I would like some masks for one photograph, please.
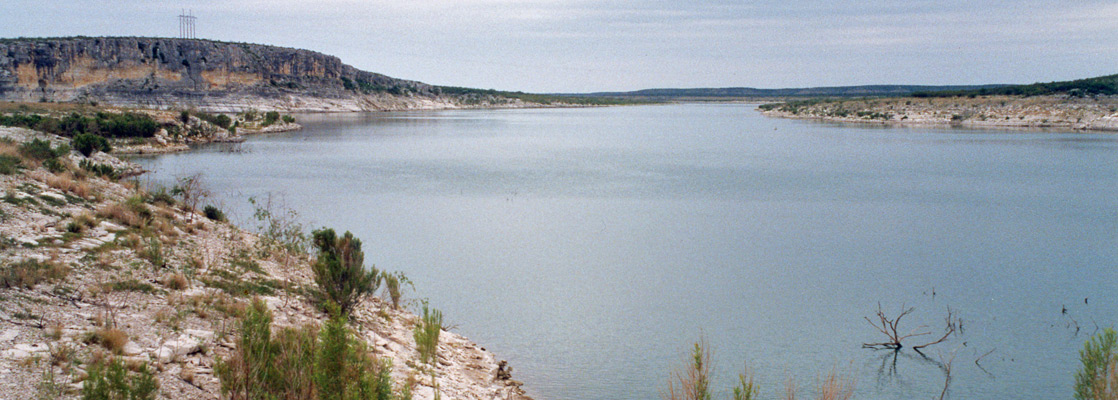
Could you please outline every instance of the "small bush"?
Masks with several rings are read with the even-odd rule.
[[[111,166],[105,164],[95,163],[84,159],[79,161],[79,167],[83,170],[88,171],[98,176],[100,176],[116,180],[119,176],[118,172]]]
[[[222,395],[234,399],[264,399],[268,398],[337,400],[410,399],[409,387],[405,386],[393,394],[390,360],[380,360],[372,356],[364,344],[346,325],[346,317],[333,306],[330,318],[322,329],[310,324],[300,328],[284,328],[272,335],[271,330],[272,315],[262,300],[254,299],[241,321],[241,335],[233,352],[226,358],[219,358],[214,368],[215,374],[220,380]]]
[[[51,158],[43,161],[43,167],[49,171],[53,173],[58,173],[66,170],[65,165],[56,158]]]
[[[19,157],[11,155],[5,154],[0,154],[0,174],[7,175],[13,174],[17,172],[21,167],[21,161]]]
[[[212,205],[208,205],[204,207],[203,212],[206,217],[211,220],[218,221],[226,221],[226,217],[222,211],[216,207]]]
[[[295,118],[293,116],[289,115],[284,115],[282,118],[283,122],[288,123],[293,123],[295,122]]]
[[[338,306],[342,314],[347,314],[368,295],[373,294],[379,286],[381,277],[375,267],[366,268],[363,263],[364,256],[361,247],[361,241],[348,232],[338,238],[332,229],[321,229],[313,232],[313,243],[319,252],[316,262],[312,265],[315,281],[319,288],[322,306],[331,302]]]
[[[95,362],[90,365],[87,377],[83,383],[82,390],[82,400],[152,400],[157,397],[159,389],[159,383],[146,363],[139,363],[134,373],[129,374],[120,358],[113,357],[107,362]]]
[[[74,136],[71,140],[71,146],[85,156],[88,157],[97,151],[108,152],[112,150],[111,146],[105,138],[94,134],[81,133]]]
[[[185,275],[178,273],[170,274],[165,277],[163,281],[164,286],[168,287],[169,289],[176,290],[181,290],[186,288],[189,284],[189,283]]]
[[[425,302],[422,307],[422,315],[420,320],[415,327],[413,331],[413,335],[420,358],[420,361],[433,366],[437,358],[437,347],[440,334],[442,327],[442,313],[438,310],[431,310]]]
[[[1118,335],[1113,328],[1106,328],[1103,332],[1099,333],[1086,342],[1080,353],[1080,359],[1082,366],[1076,373],[1075,378],[1074,398],[1078,400],[1109,400],[1118,399]]]
[[[28,158],[36,160],[48,160],[70,153],[70,147],[66,145],[61,145],[52,149],[50,141],[38,139],[34,139],[20,145],[19,150],[20,154]]]
[[[93,340],[106,349],[116,354],[120,354],[124,346],[128,343],[129,339],[127,334],[119,329],[111,328],[103,328],[95,333]]]
[[[133,279],[129,279],[127,280],[117,281],[109,283],[103,284],[103,290],[110,291],[129,291],[146,293],[149,294],[154,293],[158,290],[150,284]]]
[[[264,121],[262,122],[262,126],[269,126],[273,124],[280,119],[280,114],[274,111],[270,111],[265,113],[264,117]]]

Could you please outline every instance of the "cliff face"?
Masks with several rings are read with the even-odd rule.
[[[440,95],[438,88],[418,82],[397,79],[356,69],[335,57],[311,51],[271,46],[186,39],[118,37],[112,38],[10,39],[0,40],[0,100],[32,102],[41,101],[71,102],[76,101],[95,101],[108,104],[165,108],[172,107],[192,107],[216,111],[233,111],[251,108],[266,110],[338,111],[457,107],[455,99]]]

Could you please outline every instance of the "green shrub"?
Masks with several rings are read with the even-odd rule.
[[[413,335],[417,348],[420,357],[420,361],[433,366],[437,358],[437,349],[438,341],[442,327],[442,311],[429,309],[428,304],[424,302],[422,308],[422,315],[420,320],[414,328]]]
[[[204,214],[208,219],[216,221],[226,221],[226,217],[222,211],[216,207],[212,205],[206,205],[203,210]]]
[[[215,373],[221,381],[221,393],[233,399],[259,399],[270,398],[276,386],[283,379],[278,374],[273,361],[277,352],[276,347],[271,340],[271,327],[272,315],[263,301],[255,298],[241,321],[241,336],[235,351],[228,359],[219,358],[215,365]]]
[[[1078,400],[1109,400],[1118,399],[1118,345],[1118,335],[1113,328],[1108,328],[1088,340],[1079,354],[1082,368],[1078,370],[1075,376],[1075,389],[1074,398]]]
[[[96,175],[105,177],[111,179],[117,179],[119,176],[116,170],[112,166],[104,164],[96,163],[95,163],[85,159],[79,161],[79,168],[90,172]]]
[[[15,156],[4,154],[0,154],[0,174],[7,175],[15,173],[22,167],[20,158]]]
[[[189,111],[184,110],[180,112],[180,121],[184,124],[185,124],[189,123],[190,119],[190,115],[191,115]]]
[[[74,136],[71,140],[71,146],[85,156],[88,157],[96,151],[109,152],[111,151],[111,146],[105,138],[98,135],[82,133]]]
[[[110,137],[152,137],[158,131],[159,126],[149,115],[132,113],[116,114],[98,113],[99,124],[101,124],[101,128],[100,132]]]
[[[49,171],[53,173],[57,173],[62,172],[66,169],[65,165],[56,158],[50,158],[43,161],[43,167]]]
[[[157,397],[159,389],[159,383],[145,363],[141,363],[134,373],[130,375],[119,358],[114,357],[106,363],[93,363],[88,370],[88,375],[82,385],[82,400],[151,400]]]
[[[338,306],[342,314],[347,314],[367,296],[375,292],[380,283],[381,276],[375,267],[366,268],[363,263],[364,256],[361,247],[361,241],[347,231],[342,237],[337,237],[333,230],[324,228],[313,232],[313,244],[318,250],[318,257],[312,267],[316,283],[320,291],[320,304],[325,305],[331,302]]]
[[[34,139],[20,145],[19,149],[19,153],[25,157],[37,160],[46,160],[55,158],[69,152],[69,147],[60,146],[52,149],[50,141],[38,139]]]
[[[402,285],[412,285],[409,279],[401,272],[392,273],[384,272],[383,275],[383,279],[391,302],[394,309],[398,309],[400,301],[402,297]]]
[[[284,115],[282,118],[283,122],[288,123],[293,123],[295,122],[295,118],[293,116],[289,115]]]
[[[270,111],[265,113],[264,117],[264,121],[262,122],[262,126],[269,126],[273,124],[280,119],[280,114],[274,111]]]
[[[404,394],[409,392],[406,387],[395,397],[392,392],[391,361],[373,358],[366,347],[346,325],[346,316],[331,306],[331,317],[322,329],[309,325],[302,328],[285,328],[271,335],[272,316],[264,302],[256,298],[241,320],[241,335],[230,357],[218,359],[214,372],[220,380],[222,394],[233,399],[309,399],[374,400],[405,399]]]

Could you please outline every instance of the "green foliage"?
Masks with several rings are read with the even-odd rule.
[[[235,352],[229,359],[219,358],[215,365],[215,373],[221,381],[221,392],[233,399],[267,399],[279,394],[274,392],[276,385],[282,380],[273,361],[278,352],[271,338],[271,329],[272,315],[263,301],[259,299],[254,299],[241,321],[241,335]]]
[[[668,382],[667,392],[665,397],[670,400],[710,400],[712,396],[710,389],[711,361],[711,353],[705,339],[694,343],[686,367],[673,372]]]
[[[1118,335],[1113,328],[1108,328],[1088,340],[1079,354],[1082,368],[1077,371],[1075,377],[1075,389],[1074,398],[1078,400],[1105,400],[1118,399],[1118,345]]]
[[[19,157],[5,154],[0,154],[0,174],[9,175],[17,172],[21,167],[21,161]]]
[[[188,117],[182,120],[185,124],[189,119],[189,115],[193,115],[202,120],[224,129],[229,129],[232,125],[232,118],[224,114],[213,114],[201,112],[193,112],[183,111]]]
[[[93,162],[85,159],[79,161],[79,168],[90,172],[96,175],[105,177],[114,180],[119,178],[119,174],[112,166]]]
[[[759,389],[750,375],[746,373],[739,374],[739,384],[732,388],[732,400],[751,400],[756,399],[759,395]]]
[[[111,283],[105,284],[105,289],[113,291],[125,291],[140,292],[150,294],[158,292],[159,290],[149,283],[139,281],[135,279],[127,279],[129,280],[116,281]]]
[[[151,137],[158,131],[159,126],[151,117],[145,114],[129,113],[115,113],[99,112],[92,116],[84,116],[75,112],[60,119],[46,116],[17,114],[6,116],[0,116],[0,125],[24,127],[62,136],[72,137],[82,133],[89,134],[97,134],[110,137]]]
[[[445,86],[439,86],[435,88],[436,93],[458,97],[468,103],[477,103],[484,99],[494,102],[501,102],[501,99],[518,100],[541,104],[611,105],[640,103],[634,100],[609,97],[583,97],[561,96],[515,92],[501,91],[490,89],[480,89]]]
[[[80,133],[71,138],[71,146],[85,156],[88,157],[96,151],[111,152],[111,146],[105,138],[95,134]]]
[[[126,113],[121,114],[97,113],[98,123],[101,127],[100,132],[109,137],[152,137],[158,131],[159,127],[157,123],[149,116],[144,114]]]
[[[265,113],[264,117],[264,121],[262,122],[262,126],[269,126],[273,124],[280,119],[280,114],[274,111],[270,111]]]
[[[315,365],[315,379],[320,400],[344,400],[350,382],[345,376],[347,365],[349,361],[347,355],[352,351],[351,347],[352,343],[348,338],[345,316],[333,310],[335,314],[327,321],[320,334],[320,345]]]
[[[119,358],[114,357],[106,363],[93,363],[88,370],[88,375],[82,386],[82,400],[149,400],[157,398],[159,384],[146,363],[142,363],[134,373],[129,374]]]
[[[422,314],[420,320],[414,328],[413,335],[417,348],[420,357],[420,361],[432,366],[437,359],[437,347],[443,320],[441,311],[434,309],[429,309],[428,303],[424,302],[422,306]]]
[[[361,241],[347,231],[342,237],[337,237],[333,230],[324,228],[313,232],[313,243],[318,251],[318,257],[312,267],[316,283],[320,290],[321,304],[333,303],[338,306],[342,314],[348,314],[365,296],[370,295],[379,287],[381,276],[375,267],[366,268],[363,263],[364,257],[361,247]]]
[[[333,314],[322,329],[309,325],[299,329],[285,328],[271,335],[271,314],[263,302],[256,298],[243,318],[241,324],[241,335],[236,349],[229,358],[219,359],[214,370],[221,382],[221,393],[231,399],[306,399],[373,400],[404,399],[393,395],[391,377],[391,361],[372,358],[367,348],[346,326],[346,317],[333,307]]]
[[[402,294],[403,285],[412,285],[410,280],[400,271],[393,273],[384,272],[382,273],[385,286],[394,309],[398,309]]]
[[[55,148],[51,148],[51,144],[48,140],[34,139],[20,145],[19,150],[20,154],[28,158],[38,160],[46,160],[55,158],[69,153],[70,147],[65,145],[61,145]]]
[[[941,97],[960,97],[965,96],[969,97],[995,95],[1025,96],[1056,95],[1062,94],[1071,97],[1079,97],[1103,95],[1107,96],[1118,95],[1118,74],[1077,80],[1007,86],[992,88],[984,88],[976,90],[950,91],[927,91],[915,92],[911,96],[920,98]]]
[[[203,212],[206,217],[211,220],[218,221],[226,221],[226,217],[222,211],[216,207],[212,205],[208,205],[204,207]]]
[[[161,242],[155,238],[151,238],[146,241],[145,245],[138,253],[139,256],[144,259],[149,261],[154,267],[159,268],[165,267],[166,265],[162,250]]]
[[[283,122],[288,123],[293,123],[295,122],[295,118],[293,116],[289,115],[284,115],[282,118]]]

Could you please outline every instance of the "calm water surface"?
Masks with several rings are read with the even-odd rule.
[[[367,262],[383,269],[406,271],[421,295],[443,311],[459,331],[510,361],[532,395],[542,399],[655,399],[692,341],[704,336],[715,351],[716,389],[727,391],[746,362],[755,371],[764,399],[781,397],[789,376],[808,394],[827,370],[845,372],[856,380],[856,399],[901,399],[938,397],[944,377],[938,361],[956,355],[948,398],[1070,398],[1078,351],[1091,331],[1118,323],[1118,136],[1109,134],[880,128],[764,118],[748,105],[672,105],[582,109],[423,112],[301,116],[302,132],[254,137],[242,145],[207,146],[191,153],[140,159],[155,184],[200,171],[222,206],[243,220],[252,215],[246,197],[278,193],[312,225],[352,231],[363,239]],[[916,306],[903,330],[926,324],[938,332],[948,306],[964,320],[960,337],[931,348],[926,359],[908,350],[899,353],[861,349],[861,343],[882,339],[862,318],[873,314],[879,302],[887,310]]]

